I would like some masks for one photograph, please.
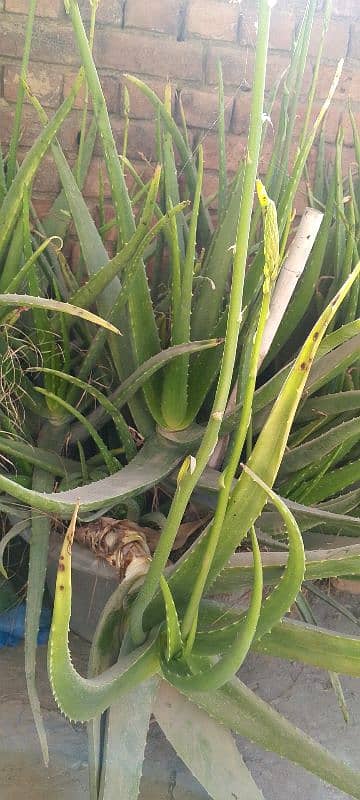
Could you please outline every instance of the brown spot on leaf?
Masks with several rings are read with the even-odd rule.
[[[64,585],[60,585],[59,588],[61,591],[64,590]]]
[[[300,369],[303,371],[305,371],[307,367],[307,366],[306,362],[302,362],[300,365]]]
[[[63,563],[59,563],[59,568],[58,566],[59,571],[65,571],[65,565]]]

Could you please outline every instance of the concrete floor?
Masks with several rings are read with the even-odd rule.
[[[72,726],[57,712],[48,684],[46,672],[46,647],[39,648],[39,687],[44,717],[49,739],[50,759],[49,769],[45,769],[42,764],[25,688],[22,647],[0,650],[0,800],[53,800],[85,800],[87,796],[87,755],[86,732],[82,725]],[[345,724],[326,673],[296,664],[258,656],[250,657],[240,677],[266,700],[271,700],[275,708],[335,753],[360,769],[360,682],[353,679],[343,679],[344,692],[350,713],[350,724]],[[239,739],[239,745],[248,766],[267,800],[344,800],[345,794],[329,787],[300,769]],[[205,800],[208,796],[192,778],[154,723],[151,727],[144,771],[144,787],[143,800],[149,800],[148,788],[159,773],[164,775],[163,786],[153,784],[153,798],[157,800]],[[316,603],[317,616],[330,627],[354,633],[354,626],[335,613]],[[77,666],[86,665],[87,644],[77,637],[72,638],[72,648]]]

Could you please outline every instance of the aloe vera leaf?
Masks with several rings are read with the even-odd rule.
[[[109,398],[118,410],[125,405],[139,390],[147,379],[150,372],[159,370],[172,359],[187,353],[191,354],[203,349],[218,347],[224,341],[220,339],[211,339],[203,341],[197,342],[192,342],[167,348],[143,364],[118,387]],[[93,412],[88,417],[94,426],[99,427],[104,424],[108,417],[103,410],[98,408]],[[74,426],[72,430],[72,438],[75,442],[83,435],[80,426]],[[199,429],[199,440],[201,439],[202,431],[203,430]]]
[[[356,677],[360,676],[360,637],[354,637],[323,629],[317,626],[306,624],[292,620],[286,620],[279,626],[275,626],[271,632],[263,637],[255,646],[256,650],[282,658],[293,659],[321,668]]]
[[[205,258],[201,273],[212,281],[203,281],[200,290],[195,293],[192,318],[192,338],[202,338],[212,332],[218,319],[229,273],[234,255],[233,251],[236,235],[236,227],[241,200],[244,172],[244,168],[241,164],[229,198],[226,213],[213,236]]]
[[[203,671],[187,674],[181,674],[178,669],[176,660],[166,663],[165,659],[161,657],[161,673],[169,683],[182,691],[189,692],[206,690],[210,692],[226,683],[240,668],[247,655],[255,634],[259,620],[259,616],[261,608],[263,586],[261,557],[254,529],[251,530],[251,538],[254,562],[254,579],[252,587],[252,596],[249,608],[246,615],[243,626],[227,639],[228,646],[223,656],[216,662]]]
[[[356,444],[359,438],[360,422],[360,418],[355,418],[334,427],[329,430],[325,433],[286,453],[281,466],[281,476],[282,478],[308,465],[310,465],[331,453],[338,445],[346,443],[349,439],[349,447],[351,443]]]
[[[55,594],[53,615],[48,650],[48,672],[53,693],[59,707],[70,720],[87,721],[99,715],[114,702],[157,672],[159,664],[157,635],[150,637],[145,646],[124,657],[99,676],[85,679],[75,670],[71,660],[68,643],[68,635],[71,610],[71,550],[75,529],[77,513],[79,506],[77,505],[68,529],[60,555]]]
[[[312,126],[311,131],[307,136],[299,151],[294,164],[290,178],[280,202],[278,210],[279,219],[284,224],[291,210],[295,196],[307,159],[316,136],[321,127],[324,118],[328,110],[340,79],[344,63],[344,59],[339,60],[328,94]],[[282,226],[280,221],[280,230],[282,233]]]
[[[77,462],[59,455],[55,452],[36,446],[36,447],[24,441],[8,436],[0,435],[0,451],[15,459],[19,458],[55,476],[62,477],[66,477],[79,471],[79,466]]]
[[[3,559],[5,550],[8,545],[12,540],[14,538],[25,530],[29,527],[29,519],[28,517],[14,524],[0,540],[0,572],[3,577],[8,581],[8,575],[5,568]]]
[[[352,797],[360,798],[360,774],[330,753],[309,736],[293,725],[264,701],[258,697],[238,679],[234,678],[230,683],[213,693],[194,693],[190,699],[228,728],[267,750],[274,752],[303,767],[325,781],[337,787]]]
[[[191,195],[193,196],[195,192],[197,178],[192,153],[185,141],[178,127],[169,113],[165,105],[151,88],[138,78],[126,73],[125,78],[135,85],[144,94],[154,107],[156,111],[160,113],[161,119],[169,132],[180,156],[182,169],[184,170]],[[200,205],[199,216],[199,227],[201,242],[204,246],[209,242],[212,231],[212,224],[208,212],[202,200]]]
[[[199,153],[198,176],[194,198],[186,248],[181,276],[179,304],[172,306],[172,323],[171,342],[173,346],[184,343],[190,339],[190,328],[192,297],[193,274],[196,251],[196,236],[202,185],[203,175],[203,152],[201,147]],[[180,430],[184,424],[187,425],[186,413],[188,402],[188,382],[189,358],[187,354],[180,359],[171,362],[166,371],[162,391],[162,412],[165,423],[171,429]]]
[[[89,422],[85,416],[76,408],[68,403],[64,399],[42,387],[36,387],[36,391],[41,394],[56,407],[58,405],[67,412],[67,414],[70,419],[73,417],[77,419],[87,430],[89,434],[98,448],[104,462],[110,474],[118,473],[119,463],[109,450],[101,437]]]
[[[131,460],[137,452],[135,443],[129,431],[128,425],[122,415],[111,401],[104,394],[91,384],[83,381],[72,375],[57,370],[53,370],[45,368],[36,368],[36,371],[41,373],[50,374],[68,382],[73,386],[78,387],[83,393],[87,393],[94,397],[110,416],[113,421],[121,442],[124,447],[127,459]],[[86,428],[89,434],[90,428]],[[90,429],[94,430],[93,425]],[[82,427],[86,427],[84,423]],[[87,423],[89,426],[89,419]],[[68,397],[67,402],[69,403]]]
[[[40,704],[36,686],[36,663],[37,639],[46,575],[48,546],[51,524],[50,517],[32,511],[31,518],[31,532],[29,560],[25,628],[25,671],[28,696],[45,764],[48,764],[49,757],[46,734],[41,714]],[[39,447],[45,444],[55,451],[61,451],[66,430],[66,426],[47,423],[41,429],[38,440]],[[35,466],[32,481],[33,490],[40,493],[53,489],[54,480],[51,474]]]
[[[0,291],[6,291],[8,286],[16,275],[17,271],[23,260],[23,251],[24,247],[23,232],[23,226],[21,216],[17,222],[12,234],[6,258],[2,267],[0,279]]]
[[[69,0],[69,11],[76,40],[84,67],[89,90],[92,96],[95,114],[103,147],[105,161],[110,181],[111,189],[119,230],[123,241],[128,241],[135,230],[135,226],[130,199],[127,190],[123,173],[111,127],[105,100],[77,2],[73,0]],[[136,358],[136,367],[160,350],[160,343],[149,290],[144,264],[139,260],[132,291],[129,300],[129,313],[131,324],[132,339]],[[155,414],[158,408],[157,399],[159,395],[158,376],[154,376],[144,387],[144,392],[150,411],[154,406]]]
[[[171,133],[165,128],[163,135],[162,150],[162,155],[164,174],[164,183],[166,202],[170,202],[172,208],[180,202],[179,186],[177,176],[177,171]],[[179,261],[183,261],[185,254],[185,245],[186,225],[183,217],[178,217],[176,221],[176,225],[175,229],[177,234],[175,237],[179,253]],[[167,112],[171,117],[172,101],[171,95],[172,91],[171,83],[167,83],[165,89],[165,99],[164,101]]]
[[[54,512],[65,517],[71,516],[78,498],[81,505],[82,512],[109,507],[109,503],[116,504],[126,498],[137,494],[141,494],[158,483],[166,476],[175,469],[187,451],[188,445],[173,444],[157,435],[148,439],[141,450],[133,460],[120,471],[89,485],[61,492],[45,493],[27,489],[18,485],[12,480],[4,475],[0,474],[0,490],[5,492],[17,500],[37,509],[50,513]]]
[[[337,311],[360,272],[360,262],[344,285],[323,312],[300,351],[278,398],[263,428],[248,462],[248,466],[269,486],[273,484],[280,466],[295,413],[314,358],[329,323]],[[266,496],[263,490],[254,490],[246,474],[242,473],[230,499],[222,530],[221,540],[218,545],[207,582],[207,588],[225,566],[231,555],[263,509]],[[209,529],[186,554],[186,560],[180,560],[169,581],[169,585],[176,602],[188,592],[192,583],[194,571],[199,569],[207,547]],[[152,626],[161,608],[161,598],[155,598],[144,615],[144,624]]]
[[[128,593],[135,579],[124,579],[110,597],[100,615],[92,641],[90,650],[88,666],[88,677],[92,678],[102,674],[107,669],[115,663],[118,657],[121,639],[123,634],[124,622],[124,604]],[[101,730],[102,724],[102,716],[98,716],[88,722],[89,778],[90,800],[99,800],[99,793],[101,764],[102,734]]]
[[[53,234],[59,236],[64,239],[71,220],[71,214],[69,210],[66,194],[63,188],[55,200],[45,218],[42,222],[45,232],[49,235]],[[90,164],[92,159],[97,133],[97,125],[96,118],[93,118],[90,125],[84,141],[82,153],[82,161],[78,158],[75,167],[79,189],[83,188]]]
[[[80,71],[71,91],[54,116],[41,133],[25,157],[7,193],[0,210],[0,255],[2,257],[21,209],[23,194],[25,188],[30,185],[41,161],[61,125],[70,111],[83,79],[83,72]]]
[[[360,462],[358,460],[339,467],[320,478],[315,488],[309,492],[309,502],[316,503],[323,501],[327,498],[344,491],[347,487],[356,483],[360,478]]]
[[[178,616],[175,604],[165,578],[161,575],[160,586],[164,600],[166,619],[166,651],[165,658],[169,662],[183,652],[183,644]]]
[[[285,569],[277,586],[263,602],[261,608],[253,641],[259,639],[275,625],[288,611],[297,597],[303,581],[305,569],[305,557],[303,544],[300,532],[295,519],[283,500],[279,497],[256,476],[249,470],[245,468],[256,483],[260,485],[266,492],[269,498],[279,512],[286,526],[289,539],[289,553]],[[246,616],[242,614],[238,620],[229,624],[225,623],[220,627],[204,632],[198,631],[195,643],[196,652],[204,652],[201,648],[205,646],[205,653],[215,653],[222,652],[231,645],[233,638],[244,628]]]
[[[350,411],[358,411],[360,408],[360,390],[350,390],[345,392],[341,392],[323,395],[309,399],[302,407],[297,417],[298,421],[310,420],[319,415],[319,417],[324,415],[328,418]]]
[[[172,687],[162,681],[158,690],[154,706],[154,715],[168,740],[178,754],[213,800],[234,800],[240,790],[246,800],[262,800],[262,795],[252,778],[230,733],[214,719],[191,702]]]
[[[155,677],[150,677],[125,694],[120,700],[111,705],[108,716],[105,745],[106,749],[100,784],[99,797],[103,800],[118,800],[119,796],[123,800],[138,800],[139,790],[149,724],[155,695],[159,679]]]
[[[26,79],[30,56],[31,45],[37,0],[29,0],[27,21],[23,51],[20,76],[18,87],[14,119],[9,148],[7,162],[7,173],[6,178],[8,187],[10,187],[15,175],[16,170],[17,150],[21,138],[20,134],[22,113],[25,92],[24,81]]]
[[[19,286],[21,286],[28,273],[36,262],[41,254],[46,250],[51,243],[59,238],[56,236],[51,236],[43,241],[18,271],[8,284],[4,284],[4,292],[12,294],[16,292]]]
[[[355,544],[349,546],[320,550],[308,550],[305,554],[305,581],[321,580],[327,578],[358,574],[360,566],[360,546]],[[225,593],[232,594],[242,587],[251,586],[253,579],[253,567],[250,553],[241,553],[233,556],[228,565],[210,588],[208,596],[214,596]],[[263,575],[264,585],[275,585],[281,579],[288,557],[288,553],[276,552],[262,552]]]
[[[116,334],[120,333],[117,327],[98,316],[84,309],[52,299],[29,295],[13,294],[0,294],[0,306],[14,306],[20,309],[27,310],[30,308],[39,308],[63,313],[88,321]]]

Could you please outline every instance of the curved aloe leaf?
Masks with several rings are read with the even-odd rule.
[[[48,672],[53,693],[59,707],[70,720],[87,721],[100,714],[122,695],[127,693],[157,672],[159,664],[157,635],[151,636],[145,646],[120,659],[117,664],[105,671],[101,676],[84,679],[75,669],[72,663],[68,643],[69,626],[71,611],[71,551],[79,506],[77,504],[64,541],[60,556],[57,576],[52,623],[48,651]]]
[[[134,459],[120,471],[91,484],[66,491],[49,493],[27,489],[17,484],[9,478],[0,474],[0,489],[18,500],[32,507],[49,513],[53,512],[64,517],[70,517],[76,504],[80,502],[82,512],[109,507],[109,503],[115,504],[128,497],[142,493],[155,485],[175,469],[187,451],[187,445],[174,444],[155,434],[145,444],[142,449]]]
[[[261,557],[254,529],[252,535],[252,543],[254,562],[254,579],[252,587],[252,599],[242,627],[235,631],[235,637],[232,629],[227,641],[228,647],[219,661],[209,666],[206,670],[187,674],[179,671],[175,660],[167,663],[165,659],[161,658],[161,672],[169,683],[182,691],[189,692],[206,690],[210,692],[226,683],[240,668],[249,650],[257,628],[261,608],[263,587]],[[198,633],[195,640],[195,647],[199,635]]]
[[[265,490],[269,498],[281,515],[287,529],[289,540],[289,553],[285,568],[278,584],[262,604],[253,641],[257,640],[273,628],[291,608],[300,590],[303,581],[305,569],[305,557],[303,543],[299,529],[293,516],[282,499],[278,496],[245,466],[245,469],[255,482]],[[228,624],[224,623],[222,627],[203,632],[199,630],[195,642],[195,650],[201,654],[215,654],[226,649],[231,643],[235,634],[245,625],[245,616],[241,615],[237,622]]]
[[[304,580],[310,581],[326,579],[326,578],[359,574],[360,570],[360,545],[355,544],[343,547],[334,547],[330,549],[311,550],[305,552],[305,573]],[[241,553],[233,556],[229,563],[211,587],[208,594],[212,596],[236,592],[239,588],[252,585],[253,577],[253,567],[251,553]],[[264,585],[275,585],[281,580],[288,558],[288,552],[262,552],[262,561]]]
[[[88,321],[116,334],[121,333],[114,325],[91,312],[73,305],[56,300],[28,295],[12,294],[0,294],[0,306],[14,306],[22,310],[27,310],[30,308],[38,308],[67,314],[74,317]]]
[[[79,465],[77,462],[59,455],[55,452],[36,446],[27,443],[9,436],[2,435],[0,438],[0,451],[15,459],[23,459],[28,463],[38,467],[45,471],[49,472],[53,475],[59,477],[68,477],[79,472]]]

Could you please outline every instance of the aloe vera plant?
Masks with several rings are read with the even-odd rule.
[[[287,247],[295,195],[310,150],[324,118],[341,71],[340,64],[326,100],[311,130],[307,118],[290,180],[275,168],[280,152],[288,154],[316,2],[309,0],[294,46],[273,157],[263,184],[258,178],[258,161],[264,139],[264,91],[271,2],[260,0],[255,70],[247,154],[231,186],[227,187],[223,120],[223,87],[219,66],[219,221],[215,230],[203,194],[203,153],[190,151],[187,135],[172,119],[169,86],[163,101],[137,78],[127,76],[150,100],[158,117],[158,164],[147,184],[126,157],[129,111],[123,152],[119,157],[92,53],[97,2],[93,2],[89,38],[86,33],[76,0],[66,2],[83,66],[73,91],[51,122],[26,83],[26,53],[21,86],[39,115],[44,131],[5,193],[3,217],[4,266],[0,278],[0,319],[8,325],[17,309],[32,309],[43,364],[30,359],[27,371],[19,370],[29,406],[26,442],[5,427],[0,446],[14,463],[13,474],[0,470],[0,486],[4,509],[12,498],[31,509],[32,525],[26,642],[26,666],[30,698],[45,758],[46,744],[34,682],[36,637],[45,576],[51,514],[71,519],[60,557],[48,659],[50,680],[58,705],[70,719],[88,721],[91,800],[136,799],[148,724],[152,712],[176,749],[214,800],[231,797],[232,787],[241,783],[254,800],[261,795],[224,726],[286,757],[355,797],[360,797],[360,776],[283,719],[235,677],[250,648],[359,676],[359,641],[284,618],[306,579],[350,574],[360,567],[360,546],[305,552],[306,532],[321,524],[358,534],[360,521],[345,514],[358,506],[358,492],[324,505],[315,503],[328,472],[357,440],[357,420],[347,415],[358,403],[354,392],[337,392],[335,421],[312,442],[317,421],[312,404],[322,412],[333,399],[314,393],[340,378],[358,356],[357,300],[359,265],[355,247],[344,247],[344,230],[354,233],[356,205],[343,209],[339,159],[328,197],[319,177],[315,196],[325,201],[324,219],[300,290],[308,306],[313,297],[311,282],[320,272],[326,241],[333,222],[333,199],[337,197],[335,282],[296,358],[256,387],[260,350],[274,286]],[[125,505],[166,480],[172,500],[148,573],[136,581],[125,580],[106,605],[94,637],[87,679],[80,676],[72,665],[67,639],[71,607],[71,548],[77,516]],[[97,126],[112,190],[117,248],[112,258],[90,214],[80,190]],[[28,189],[40,158],[49,146],[62,182],[62,192],[44,226],[48,245],[28,249],[30,196]],[[165,568],[181,521],[194,491],[211,493],[216,512],[203,534],[172,569]],[[87,115],[84,111],[78,165],[72,172],[55,136],[83,79],[92,98],[95,118],[87,133]],[[64,236],[71,217],[81,246],[85,281],[78,281],[59,252],[48,267],[54,299],[40,298],[42,287],[35,265],[54,236]],[[211,598],[240,584],[253,586],[249,608],[239,613]],[[289,553],[272,553],[269,564],[260,552],[257,537],[263,531],[287,533]],[[201,732],[208,753],[215,753],[221,740],[222,762],[231,766],[231,780],[221,781],[196,741]],[[220,437],[230,434],[229,447],[219,471],[207,466]],[[264,364],[272,364],[292,320],[292,303]],[[176,176],[176,150],[186,179],[186,198],[182,201]],[[129,764],[121,775],[111,754],[120,748]],[[234,553],[249,533],[253,555]],[[146,440],[138,453],[129,425]],[[129,708],[137,710],[128,748]],[[123,171],[130,171],[136,188],[128,193]],[[299,472],[306,495],[298,495],[293,478]],[[21,271],[11,272],[14,254],[21,252]],[[187,747],[185,732],[192,725],[195,747]],[[99,388],[109,364],[111,386]],[[321,469],[314,473],[314,455],[322,452]],[[236,393],[236,409],[227,407],[231,389]],[[35,406],[41,434],[31,429]],[[149,284],[145,267],[153,260],[153,278]],[[17,295],[26,283],[32,296]],[[260,204],[253,208],[255,184]],[[26,471],[22,481],[15,478],[18,470]],[[93,338],[91,323],[101,326]],[[263,584],[271,590],[263,602]],[[295,297],[294,324],[300,305]],[[5,542],[20,530],[15,525]],[[62,453],[67,442],[71,456]],[[89,312],[94,306],[102,319]]]

